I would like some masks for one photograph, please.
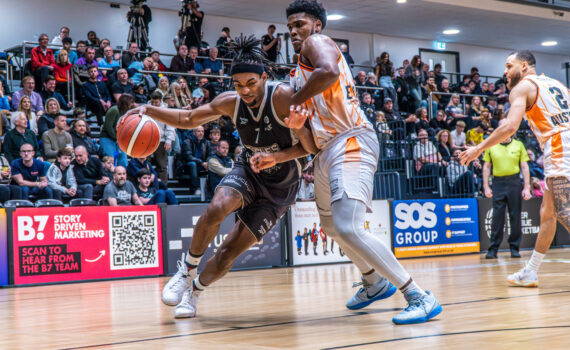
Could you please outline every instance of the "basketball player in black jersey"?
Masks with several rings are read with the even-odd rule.
[[[292,87],[267,81],[266,62],[258,41],[252,37],[238,38],[231,70],[235,91],[222,93],[210,103],[190,111],[165,109],[147,105],[130,111],[126,114],[145,114],[157,120],[178,128],[190,129],[215,120],[224,114],[232,117],[244,147],[241,158],[230,173],[223,178],[206,210],[197,222],[188,254],[179,263],[179,270],[163,289],[162,300],[166,305],[175,306],[175,318],[194,317],[200,292],[227,273],[238,256],[260,241],[294,202],[298,191],[301,170],[296,158],[308,155],[304,148],[316,150],[309,129],[296,130],[294,134],[283,121],[296,111],[290,111],[290,101],[293,91]],[[221,223],[229,214],[236,211],[239,219],[214,256],[208,260],[201,274],[197,277],[197,267],[207,247],[217,234]]]

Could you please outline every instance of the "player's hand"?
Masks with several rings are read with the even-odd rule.
[[[522,194],[522,198],[525,200],[529,200],[531,197],[530,189],[526,187],[524,189],[523,187]]]
[[[477,159],[480,154],[481,154],[482,150],[480,150],[478,146],[473,146],[475,147],[467,147],[466,150],[460,153],[459,157],[461,165],[469,165],[473,160]]]
[[[260,152],[253,155],[250,160],[250,165],[252,169],[255,173],[259,173],[262,170],[275,166],[277,162],[273,153]]]
[[[141,116],[146,114],[146,105],[142,105],[135,108],[129,110],[123,115],[119,121],[119,123],[126,117],[132,115],[141,115]]]
[[[491,189],[488,187],[484,189],[484,194],[486,198],[492,198],[493,193]]]
[[[292,129],[300,129],[303,127],[308,116],[308,111],[302,106],[298,106],[290,105],[290,112],[289,116],[284,119],[285,124]]]

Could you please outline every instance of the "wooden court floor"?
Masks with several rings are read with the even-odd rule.
[[[168,278],[151,278],[116,281],[0,289],[0,349],[61,349],[68,348],[91,349],[109,348],[118,349],[421,349],[570,349],[570,249],[556,249],[550,251],[540,270],[540,289],[526,289],[506,286],[504,281],[507,274],[516,271],[531,254],[523,251],[523,260],[517,260],[502,252],[496,261],[485,260],[483,255],[473,255],[403,260],[404,265],[420,285],[434,292],[443,307],[442,314],[426,324],[399,326],[392,325],[391,319],[405,304],[400,292],[386,300],[377,302],[359,312],[350,311],[343,305],[355,290],[350,287],[359,277],[357,270],[349,264],[233,272],[202,294],[196,319],[173,319],[173,309],[160,303],[160,291]]]

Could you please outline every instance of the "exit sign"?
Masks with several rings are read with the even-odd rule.
[[[434,49],[439,50],[446,50],[446,43],[444,42],[434,41],[433,43]]]

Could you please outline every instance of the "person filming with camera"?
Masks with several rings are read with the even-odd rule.
[[[182,10],[179,13],[179,15],[182,19],[182,37],[180,41],[188,47],[200,47],[201,39],[201,28],[204,17],[204,12],[199,10],[199,5],[197,1],[191,0],[182,0],[184,3]]]
[[[275,34],[276,29],[275,25],[271,24],[268,28],[268,33],[262,37],[262,48],[266,53],[269,60],[273,62],[277,62],[277,56],[281,49],[281,33],[277,34],[277,37],[274,37],[274,32]]]

